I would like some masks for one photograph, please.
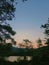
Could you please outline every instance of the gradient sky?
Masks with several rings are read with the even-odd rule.
[[[11,22],[10,23],[13,28],[17,33],[15,36],[15,40],[20,41],[18,42],[22,41],[22,40],[27,38],[28,39],[29,39],[34,42],[35,41],[40,37],[41,38],[43,38],[44,34],[43,36],[43,31],[40,27],[42,23],[43,25],[47,20],[49,16],[49,0],[29,0],[24,3],[20,2],[16,5],[15,19]]]

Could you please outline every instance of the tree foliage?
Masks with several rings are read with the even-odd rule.
[[[46,24],[42,25],[42,28],[44,28],[44,33],[46,37],[45,40],[46,38],[46,44],[49,45],[49,19],[48,17],[48,22]]]
[[[42,40],[39,38],[37,41],[39,47],[42,46]]]
[[[27,44],[32,42],[31,41],[27,39],[22,40]]]
[[[10,37],[14,35],[15,35],[15,31],[13,31],[12,27],[8,24],[7,23],[7,19],[8,21],[12,20],[15,16],[15,13],[14,15],[16,7],[15,6],[16,3],[20,1],[18,0],[19,1],[15,0],[0,0],[0,41],[3,42],[4,40],[4,44],[6,39],[11,39],[13,43],[13,40],[15,44],[15,42],[13,38]],[[20,0],[24,2],[24,1],[28,1],[26,0]]]
[[[12,19],[14,16],[15,9],[14,4],[15,0],[0,0],[0,21],[11,20],[12,20]]]
[[[16,32],[15,32],[9,24],[7,24],[7,19],[9,21],[13,19],[14,17],[15,7],[14,2],[15,4],[15,0],[0,0],[0,43],[6,43],[6,40],[10,39],[14,44],[15,42],[13,38],[12,39],[13,34],[14,36]]]
[[[0,0],[0,21],[5,21],[5,20],[12,20],[14,16],[14,13],[16,8],[15,8],[15,4],[16,4],[17,0]],[[22,0],[23,2],[28,0]],[[18,0],[19,1],[19,0]]]

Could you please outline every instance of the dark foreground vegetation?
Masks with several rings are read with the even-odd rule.
[[[21,65],[19,64],[24,65],[29,65],[29,62],[27,61],[23,61],[25,60],[18,62],[12,62],[1,60],[0,63],[0,65]]]
[[[11,49],[9,49],[10,47],[8,47],[8,49],[4,47],[4,51],[3,51],[3,48],[1,50],[3,54],[3,55],[2,54],[0,55],[0,65],[20,65],[21,64],[21,65],[49,65],[49,46],[42,47],[37,49],[23,49],[22,47],[21,51],[19,51],[19,53],[17,53],[18,51],[15,52],[13,52],[13,56],[18,56],[19,55],[20,56],[20,54],[25,53],[25,54],[23,54],[24,58],[23,60],[18,60],[18,61],[10,62],[10,61],[5,60],[5,57],[8,57],[11,56],[10,51]],[[28,61],[26,57],[27,55],[29,56],[29,54],[28,53],[30,53],[31,60]],[[27,50],[27,52],[24,51],[24,52],[22,50]],[[8,50],[8,55],[5,54],[7,53]],[[16,47],[15,49],[17,49]],[[31,54],[30,51],[31,51]],[[29,52],[27,53],[27,52]],[[16,53],[16,55],[15,54]],[[31,50],[32,50],[32,51]],[[0,52],[1,53],[1,52]],[[22,56],[22,55],[21,56]]]

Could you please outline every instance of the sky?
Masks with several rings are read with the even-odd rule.
[[[11,21],[13,22],[10,22],[10,24],[16,32],[17,33],[14,38],[15,38],[16,41],[21,42],[24,40],[22,39],[28,39],[32,41],[33,42],[35,42],[38,38],[42,38],[40,39],[44,38],[43,31],[44,30],[40,28],[42,24],[46,23],[48,18],[49,18],[49,0],[29,0],[27,1],[23,3],[24,2],[19,2],[16,6],[15,18]]]

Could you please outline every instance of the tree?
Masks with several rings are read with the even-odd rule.
[[[22,40],[27,44],[32,42],[31,41],[27,39]]]
[[[28,44],[31,43],[33,43],[28,39],[24,39],[23,41],[25,42],[26,48],[28,48]]]
[[[44,28],[44,33],[46,37],[45,36],[46,42],[46,43],[49,47],[49,19],[48,17],[48,22],[40,27]]]
[[[38,46],[39,47],[43,46],[42,45],[42,40],[40,38],[37,40]]]
[[[0,37],[1,43],[6,43],[6,40],[11,39],[12,42],[12,39],[11,34],[12,36],[15,35],[15,32],[13,31],[11,26],[9,25],[4,25],[0,24]]]
[[[12,43],[16,44],[15,43],[15,42],[13,38],[12,39],[13,34],[14,36],[16,32],[14,31],[13,31],[12,27],[8,24],[7,23],[7,19],[9,21],[13,19],[15,17],[14,12],[15,14],[15,8],[16,10],[15,5],[17,2],[17,0],[0,0],[0,43],[6,43],[6,40],[11,39]],[[22,0],[23,2],[28,0]],[[20,0],[18,0],[18,1],[19,1]]]
[[[12,38],[13,34],[14,36],[16,32],[15,31],[14,32],[12,28],[8,23],[7,25],[7,20],[9,20],[9,21],[13,19],[15,10],[15,5],[14,7],[15,0],[0,0],[0,43],[6,43],[6,40],[11,39],[11,42],[12,40],[14,44],[14,39]]]
[[[14,16],[15,9],[14,4],[15,0],[0,0],[0,21],[3,22],[7,20],[12,20],[12,19]]]
[[[27,43],[31,43],[31,41],[27,39],[22,40],[24,41],[27,46],[29,44]],[[24,60],[26,60],[26,56],[24,54]],[[28,48],[29,47],[27,47],[27,48]]]
[[[4,22],[2,21],[8,20],[12,20],[14,16],[15,9],[16,9],[14,4],[17,3],[17,0],[0,0],[0,21]],[[28,0],[22,0],[23,2]],[[20,0],[18,0],[18,1],[19,1]],[[0,22],[0,23],[1,23],[2,22]]]

